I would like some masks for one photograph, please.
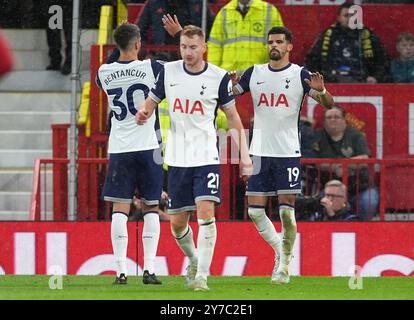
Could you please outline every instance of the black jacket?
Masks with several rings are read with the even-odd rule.
[[[366,82],[366,78],[369,76],[375,77],[378,82],[388,82],[389,66],[389,58],[384,49],[378,37],[372,31],[367,28],[353,30],[349,28],[343,28],[337,23],[321,33],[309,52],[305,58],[305,64],[308,69],[313,72],[318,71],[322,73],[327,82],[348,82],[340,79],[348,77],[356,82]]]
[[[168,44],[179,44],[179,36],[173,37],[175,38],[170,37],[163,27],[162,16],[168,13],[172,16],[177,15],[179,22],[183,27],[190,24],[202,27],[202,0],[148,0],[139,19],[138,24],[141,31],[141,39],[143,43],[147,43],[159,45]],[[207,35],[208,35],[214,20],[214,16],[209,9],[207,12]]]

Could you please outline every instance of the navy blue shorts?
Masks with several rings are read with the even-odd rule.
[[[300,158],[298,157],[287,158],[265,157],[253,156],[253,162],[254,172],[258,173],[251,176],[248,182],[246,190],[246,195],[251,196],[274,196],[278,194],[297,194],[301,193],[301,171]]]
[[[221,199],[220,174],[220,165],[206,165],[206,166],[183,168],[185,167],[175,167],[169,166],[168,173],[168,192],[170,200],[169,201],[168,213],[174,214],[179,212],[196,210],[196,202],[202,200],[208,200],[220,203]]]
[[[102,198],[107,201],[126,203],[131,203],[136,189],[138,188],[141,200],[148,205],[158,205],[162,191],[163,175],[162,163],[160,164],[155,163],[153,156],[155,150],[140,151],[123,153],[109,154],[109,164],[102,194]]]

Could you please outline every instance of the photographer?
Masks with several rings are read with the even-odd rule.
[[[361,219],[353,213],[351,208],[347,200],[347,191],[345,186],[340,180],[331,180],[325,184],[323,195],[316,197],[306,197],[298,198],[296,204],[296,212],[301,214],[298,220],[317,221],[360,221]]]

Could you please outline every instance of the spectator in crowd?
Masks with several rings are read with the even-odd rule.
[[[277,8],[267,2],[260,0],[232,0],[222,8],[217,15],[213,25],[208,43],[208,61],[226,70],[230,71],[237,70],[239,75],[245,70],[255,64],[262,64],[268,62],[267,39],[267,33],[272,27],[283,26],[282,18]]]
[[[378,37],[369,29],[365,27],[361,29],[351,29],[349,21],[352,14],[348,11],[353,4],[345,3],[339,7],[336,23],[321,33],[305,58],[305,65],[310,71],[319,70],[321,71],[327,82],[351,83],[360,82],[372,83],[387,82],[389,65],[389,59]]]
[[[45,23],[46,27],[47,43],[50,51],[48,51],[50,62],[46,69],[60,71],[63,75],[67,75],[71,73],[72,50],[72,31],[73,9],[73,0],[55,0],[51,1],[43,1],[41,9],[46,16]],[[98,26],[99,14],[100,6],[106,4],[111,4],[110,0],[84,0],[80,2],[80,26],[83,28],[97,28]],[[56,23],[54,16],[58,12],[52,10],[49,13],[49,9],[53,6],[60,6],[62,9],[62,14],[63,30],[58,28],[51,28],[50,23]],[[64,44],[64,55],[62,55],[62,41]]]
[[[7,40],[3,33],[2,33],[0,29],[0,78],[12,70],[14,66],[14,60],[12,52],[10,48]]]
[[[412,33],[406,32],[401,32],[398,37],[396,46],[397,50],[400,55],[397,59],[392,60],[391,65],[391,74],[393,82],[404,83],[414,83],[414,37]]]
[[[72,18],[73,4],[72,0],[66,1],[64,0],[54,1],[46,1],[43,3],[44,7],[42,9],[46,16],[45,22],[46,24],[46,28],[47,42],[49,50],[48,51],[50,62],[46,69],[47,70],[53,70],[60,71],[63,75],[67,75],[71,73],[72,43]],[[56,23],[58,19],[54,19],[52,16],[58,12],[53,10],[49,13],[49,8],[54,5],[62,7],[63,34],[62,33],[62,29],[56,28],[49,23]],[[65,53],[64,58],[61,53],[62,43],[62,35],[63,37],[65,46],[64,51]]]
[[[310,118],[302,116],[300,118],[299,127],[300,125],[301,138],[300,143],[301,141],[301,153],[302,157],[307,158],[314,158],[315,154],[313,148],[315,142],[316,136],[314,128],[314,120]]]
[[[180,22],[184,25],[195,25],[201,27],[202,23],[202,0],[148,0],[138,21],[138,25],[141,31],[142,42],[144,43],[159,45],[175,45],[179,43],[179,34],[173,37],[168,35],[165,29],[162,21],[162,17],[167,14],[172,14],[176,15]],[[213,13],[209,10],[207,10],[207,35],[208,35],[214,20]]]
[[[320,196],[314,197],[308,197],[298,198],[295,206],[298,215],[297,219],[304,221],[361,221],[360,217],[354,214],[352,209],[347,200],[347,192],[346,187],[340,180],[331,180],[326,183],[323,191]]]
[[[347,125],[345,118],[345,110],[340,107],[337,106],[325,111],[324,120],[324,127],[317,132],[316,142],[314,148],[315,153],[318,158],[338,158],[361,159],[369,159],[370,152],[366,138],[361,132]],[[376,213],[378,208],[379,198],[378,189],[370,181],[369,172],[367,167],[363,165],[358,165],[357,167],[349,166],[348,186],[351,203],[354,209],[358,208],[359,214],[363,220],[369,220],[372,214]],[[321,178],[321,183],[324,183],[332,177],[336,179],[342,179],[342,167],[339,165],[333,166],[334,172],[330,172],[331,165],[327,167],[322,167]]]

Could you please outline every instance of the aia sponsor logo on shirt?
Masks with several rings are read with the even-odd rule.
[[[278,95],[273,93],[269,94],[271,95],[266,95],[265,93],[261,93],[259,99],[259,101],[257,107],[281,107],[279,106],[289,107],[289,103],[287,97],[283,93]]]
[[[177,98],[174,100],[173,107],[173,112],[177,112],[189,114],[194,114],[198,113],[199,114],[204,115],[204,111],[202,103],[198,100],[194,101],[190,101],[189,99],[185,99],[185,101],[180,100],[182,99]]]

